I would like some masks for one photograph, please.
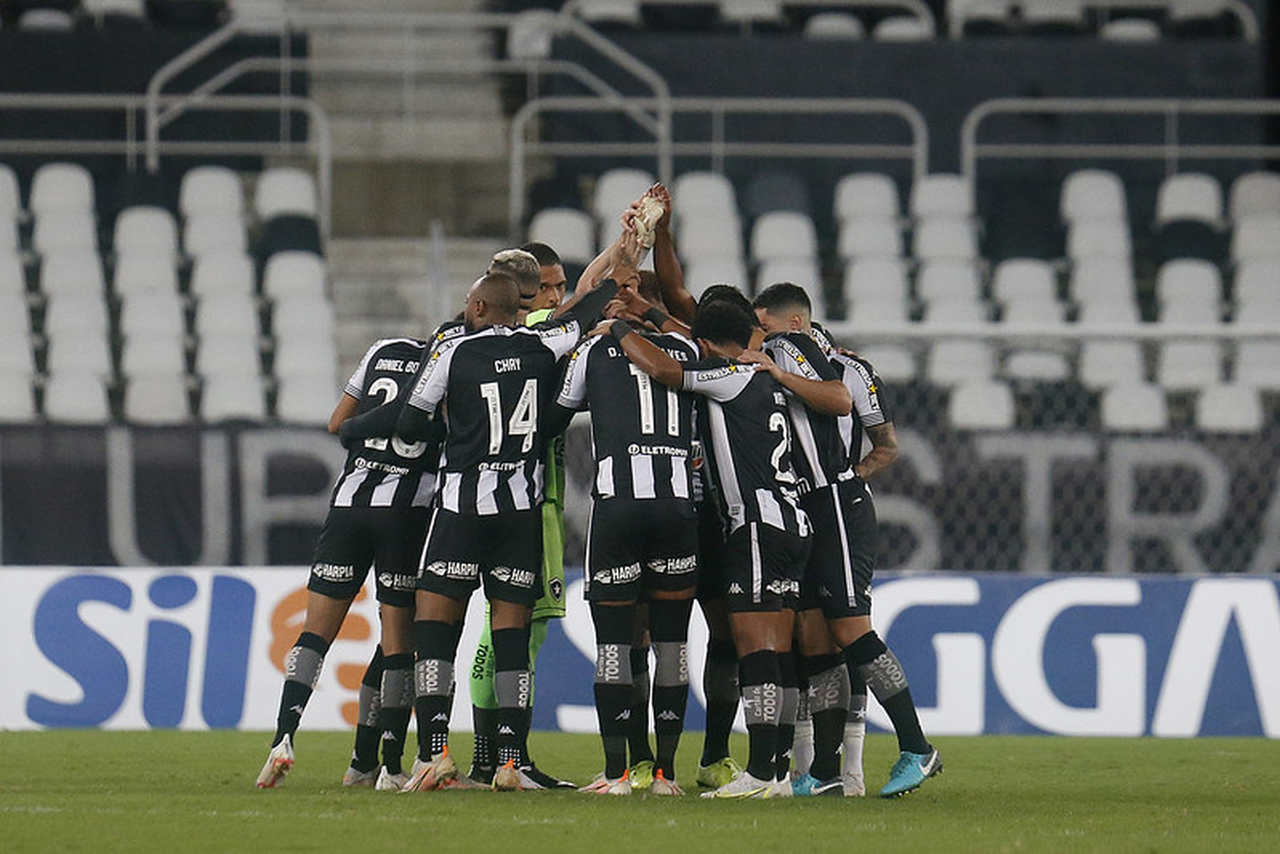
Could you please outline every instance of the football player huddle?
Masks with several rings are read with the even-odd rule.
[[[293,740],[328,649],[372,565],[381,617],[381,640],[362,681],[355,749],[342,784],[402,792],[474,787],[513,790],[575,787],[538,768],[527,750],[536,659],[550,619],[564,616],[563,433],[576,412],[589,411],[594,471],[583,582],[596,636],[594,692],[605,767],[583,793],[682,795],[674,764],[689,696],[688,631],[695,600],[710,630],[703,675],[708,720],[696,782],[706,799],[866,794],[861,761],[868,689],[873,692],[896,728],[900,754],[879,794],[901,796],[943,769],[921,728],[904,670],[871,625],[871,582],[877,547],[877,523],[869,480],[895,460],[897,448],[890,408],[872,365],[834,343],[811,319],[809,295],[794,283],[774,283],[751,300],[732,284],[714,285],[695,299],[685,287],[670,230],[672,198],[657,184],[622,213],[622,234],[588,266],[566,300],[564,268],[552,247],[537,243],[500,252],[470,288],[462,314],[426,339],[384,339],[370,347],[346,386],[328,425],[349,452],[313,557],[304,630],[287,656],[276,733],[257,786],[275,787],[294,764]],[[470,671],[476,750],[466,774],[448,750],[456,664],[466,602],[479,586],[487,599],[486,622]],[[729,736],[740,701],[749,737],[745,767],[729,755]],[[402,754],[411,712],[417,717],[418,755],[406,770]],[[650,249],[654,270],[638,269]]]

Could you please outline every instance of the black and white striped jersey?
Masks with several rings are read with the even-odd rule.
[[[883,383],[870,363],[863,359],[849,356],[833,351],[830,356],[831,364],[841,371],[841,379],[851,393],[853,401],[850,415],[839,417],[840,435],[848,456],[849,465],[855,465],[862,457],[863,433],[865,428],[892,422],[892,412],[884,392]]]
[[[793,434],[793,456],[800,494],[823,488],[835,482],[852,478],[853,474],[837,417],[812,411],[799,397],[788,392],[788,408]],[[781,332],[766,337],[763,349],[782,370],[811,380],[822,381],[840,379],[839,373],[813,338],[802,332]]]
[[[342,472],[335,485],[330,502],[333,507],[392,507],[404,509],[429,506],[433,495],[438,449],[433,441],[407,443],[397,437],[363,439],[350,449]],[[412,388],[428,347],[428,342],[411,338],[390,338],[377,341],[367,351],[344,388],[344,393],[358,401],[355,415],[360,415],[386,403],[404,400]]]
[[[542,501],[546,444],[539,431],[539,414],[555,389],[557,360],[571,351],[581,337],[583,324],[575,318],[527,327],[494,326],[444,339],[432,353],[407,403],[431,416],[444,404],[446,436],[440,457],[436,501],[449,512],[471,515],[487,515],[530,509]]]
[[[612,336],[597,336],[580,343],[570,358],[557,402],[567,409],[590,410],[593,454],[596,467],[593,495],[598,500],[618,497],[637,500],[656,499],[692,499],[693,395],[665,387],[635,366]],[[697,345],[678,333],[645,337],[680,363],[693,363],[698,357]]]
[[[749,522],[758,522],[804,537],[809,533],[809,520],[796,504],[797,479],[791,461],[791,434],[784,389],[765,371],[756,371],[755,366],[716,358],[685,365],[683,388],[703,396],[698,413],[698,429],[729,534]]]

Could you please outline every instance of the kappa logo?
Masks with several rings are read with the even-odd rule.
[[[449,718],[447,714],[442,712],[437,714],[432,718],[432,722],[446,721],[447,722]]]
[[[514,730],[508,725],[504,724],[497,729],[497,734],[502,735],[515,735]]]
[[[744,590],[737,582],[734,582],[729,585],[728,592],[731,594],[743,594]]]
[[[670,721],[676,721],[680,719],[680,716],[672,710],[668,709],[658,714],[657,717],[659,720]]]

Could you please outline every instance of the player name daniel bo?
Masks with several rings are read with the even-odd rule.
[[[374,367],[374,371],[383,371],[400,372],[416,374],[420,367],[420,362],[415,360],[408,361],[399,359],[384,358],[380,358]]]

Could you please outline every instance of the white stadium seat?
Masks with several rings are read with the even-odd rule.
[[[178,252],[178,240],[177,225],[171,213],[163,208],[152,206],[137,206],[127,208],[120,213],[115,221],[113,246],[116,253],[149,253],[176,260]]]
[[[908,298],[909,288],[904,261],[897,259],[865,258],[852,260],[845,267],[843,291],[846,300],[856,300],[873,297],[904,301]]]
[[[877,375],[887,382],[908,382],[914,380],[917,374],[916,357],[909,348],[895,344],[874,344],[859,348],[858,353],[865,360],[871,364]]]
[[[1077,319],[1081,328],[1100,328],[1132,325],[1141,321],[1137,305],[1132,299],[1110,302],[1092,301],[1083,304]]]
[[[756,293],[773,284],[783,282],[789,282],[800,286],[808,292],[815,303],[814,310],[815,316],[822,314],[822,283],[821,272],[816,260],[803,258],[783,258],[767,261],[760,266],[756,278]]]
[[[254,209],[261,221],[283,214],[291,214],[315,217],[318,212],[316,188],[312,175],[304,170],[291,167],[276,167],[267,169],[259,175],[254,194]]]
[[[925,371],[928,380],[936,385],[951,386],[970,380],[979,380],[991,378],[994,373],[995,358],[991,346],[984,341],[965,339],[944,339],[933,343],[926,360]]]
[[[336,386],[335,378],[337,362],[337,354],[332,338],[323,336],[304,337],[296,336],[286,336],[277,341],[274,353],[272,373],[281,378],[301,376],[322,376],[332,386]]]
[[[101,296],[104,290],[105,283],[100,259],[96,252],[82,250],[70,250],[49,255],[43,259],[40,269],[40,287],[42,292],[48,296],[68,294],[85,294]]]
[[[0,295],[26,295],[26,280],[22,262],[17,253],[0,248]]]
[[[32,236],[32,245],[36,252],[44,255],[65,251],[96,251],[98,247],[97,228],[93,213],[88,211],[51,211],[37,216]]]
[[[1237,221],[1232,235],[1230,252],[1231,258],[1237,264],[1257,258],[1280,259],[1280,213],[1251,216]]]
[[[0,221],[17,220],[22,211],[22,207],[17,179],[11,167],[0,162]]]
[[[247,294],[233,292],[202,297],[197,305],[194,326],[196,334],[200,336],[219,335],[231,335],[257,338],[260,328],[258,308],[256,300]]]
[[[1204,430],[1215,432],[1253,433],[1262,429],[1265,417],[1258,391],[1252,386],[1233,384],[1222,384],[1207,387],[1196,397],[1195,418],[1197,426]]]
[[[1141,345],[1133,341],[1105,340],[1087,340],[1081,343],[1077,377],[1086,388],[1098,389],[1116,385],[1132,385],[1145,382],[1145,369]]]
[[[1057,287],[1055,275],[1052,267],[1049,263],[1038,259],[1022,258],[1004,260],[995,269],[992,282],[992,295],[997,302],[1008,303],[1027,300],[1042,303],[1055,301],[1057,297]]]
[[[46,308],[43,330],[46,335],[105,333],[108,328],[108,315],[105,300],[101,293],[61,293],[49,296]]]
[[[12,293],[0,293],[0,336],[27,338],[31,330],[30,315],[27,309],[27,303],[25,297],[20,294]]]
[[[183,339],[179,337],[160,335],[136,335],[125,339],[121,351],[120,372],[127,377],[182,377],[186,371],[185,348]]]
[[[339,396],[331,382],[326,378],[319,378],[311,376],[299,376],[280,381],[276,404],[276,415],[283,422],[321,425],[326,424]]]
[[[1024,299],[1004,303],[1001,315],[1001,322],[1007,326],[1020,325],[1027,326],[1056,325],[1063,321],[1063,307],[1055,300]]]
[[[1234,373],[1235,382],[1273,391],[1280,390],[1280,342],[1263,340],[1243,340],[1237,346]]]
[[[1085,258],[1073,263],[1069,287],[1071,298],[1081,304],[1095,302],[1107,304],[1117,302],[1132,302],[1135,291],[1134,276],[1130,262],[1123,258]]]
[[[108,420],[110,416],[105,388],[101,379],[92,373],[62,372],[49,375],[44,387],[44,415],[51,421],[78,424],[100,424]]]
[[[94,192],[92,179],[87,169],[78,164],[56,162],[45,164],[38,168],[33,177],[28,207],[38,218],[46,214],[56,212],[90,213],[94,206]]]
[[[213,335],[202,338],[196,351],[195,368],[196,373],[207,378],[219,376],[259,376],[261,372],[261,363],[257,336]]]
[[[977,272],[972,265],[961,261],[942,260],[929,263],[923,266],[917,276],[916,288],[917,296],[924,302],[945,301],[981,301],[981,284]]]
[[[628,168],[615,168],[602,173],[596,182],[592,199],[591,211],[598,221],[617,220],[632,202],[641,197],[655,182],[652,174],[643,170]]]
[[[572,208],[549,208],[540,211],[534,215],[529,224],[528,239],[532,242],[541,242],[553,247],[563,260],[571,263],[586,264],[595,257],[595,234],[596,224],[588,213]]]
[[[988,323],[991,319],[989,310],[985,304],[976,300],[962,298],[958,299],[940,299],[925,304],[924,322],[935,325],[962,324],[968,325]]]
[[[124,417],[129,422],[150,425],[180,424],[190,419],[190,405],[185,381],[179,377],[146,376],[128,381],[123,401]]]
[[[934,37],[934,29],[928,20],[913,16],[899,15],[882,19],[873,29],[872,36],[874,40],[886,42],[905,42],[928,41]]]
[[[214,252],[196,257],[190,284],[191,292],[198,297],[231,293],[248,295],[255,291],[255,271],[252,258],[242,253],[228,253]]]
[[[882,298],[870,296],[854,299],[848,309],[848,320],[858,326],[871,327],[888,324],[892,325],[908,323],[908,306],[904,299],[889,297]]]
[[[142,291],[127,296],[122,302],[119,320],[121,334],[126,336],[145,335],[180,337],[185,334],[185,323],[181,298],[177,293],[161,291]]]
[[[31,341],[24,329],[20,334],[4,334],[0,330],[0,373],[10,374],[21,373],[30,376],[35,373],[35,365]],[[0,301],[0,310],[4,309],[3,301]]]
[[[937,173],[925,176],[913,185],[910,195],[910,211],[913,219],[930,218],[937,216],[951,218],[967,218],[973,214],[972,187],[964,176],[955,174]]]
[[[1119,42],[1158,42],[1161,38],[1161,32],[1158,24],[1152,20],[1137,18],[1117,18],[1102,23],[1098,32],[1099,37],[1104,40]]]
[[[7,218],[4,214],[0,214],[0,252],[11,252],[17,250],[20,244],[19,238],[18,225],[16,220]]]
[[[209,377],[203,385],[200,408],[202,420],[215,421],[237,419],[260,421],[267,416],[261,381],[257,376],[244,376],[226,375]]]
[[[1169,424],[1168,411],[1165,395],[1160,387],[1152,384],[1142,383],[1129,385],[1114,385],[1104,389],[1101,400],[1101,422],[1104,429],[1129,432],[1158,432],[1166,430]]]
[[[862,258],[900,258],[903,254],[904,244],[902,232],[897,220],[881,216],[857,216],[845,220],[840,227],[837,250],[841,259]]]
[[[1256,171],[1240,175],[1232,184],[1229,196],[1229,210],[1232,221],[1236,221],[1253,216],[1272,214],[1280,214],[1280,174],[1273,172]]]
[[[36,413],[33,389],[29,375],[0,370],[0,423],[26,423],[35,420]]]
[[[585,21],[597,24],[629,25],[635,27],[643,26],[640,0],[580,0],[577,6],[577,14]]]
[[[1007,384],[993,380],[970,380],[959,383],[951,389],[948,407],[948,419],[952,427],[963,430],[1001,430],[1013,428],[1015,420],[1015,409],[1012,391]]]
[[[1245,301],[1258,302],[1280,298],[1280,259],[1257,259],[1246,261],[1238,266],[1235,273],[1233,295],[1237,302]]]
[[[1161,344],[1156,375],[1158,384],[1169,391],[1185,391],[1205,388],[1222,383],[1222,365],[1221,348],[1217,341],[1168,341]]]
[[[1056,382],[1069,379],[1071,375],[1070,365],[1063,353],[1045,350],[1016,350],[1006,356],[1003,371],[1004,376],[1013,380],[1040,382]]]
[[[184,224],[183,243],[184,250],[188,255],[198,258],[212,253],[231,254],[240,254],[245,252],[248,247],[247,235],[242,221],[238,215],[229,215],[218,213],[202,213],[191,215]]]
[[[803,32],[804,37],[812,39],[837,40],[841,39],[858,40],[866,36],[865,28],[860,19],[850,14],[838,12],[820,12],[809,17],[805,24]]]
[[[144,291],[154,291],[177,292],[178,278],[171,259],[158,255],[131,252],[117,257],[114,273],[113,288],[116,294],[122,297]]]
[[[1155,222],[1157,226],[1176,220],[1192,220],[1206,223],[1214,227],[1220,226],[1223,220],[1223,207],[1222,188],[1215,177],[1200,173],[1182,173],[1169,176],[1160,186],[1157,197]]]
[[[1093,258],[1129,259],[1132,255],[1132,246],[1127,221],[1118,219],[1101,219],[1079,220],[1072,223],[1068,232],[1067,247],[1067,256],[1076,261]]]
[[[818,254],[817,234],[812,219],[805,214],[789,211],[776,211],[760,215],[754,222],[751,235],[751,256],[756,262],[782,258],[811,258]]]
[[[704,257],[691,260],[684,270],[685,284],[690,293],[697,297],[711,285],[720,284],[729,284],[745,290],[748,282],[745,268],[741,261],[731,258]]]
[[[701,218],[683,217],[678,226],[677,245],[683,257],[688,259],[701,258],[739,259],[742,257],[742,238],[736,217],[709,217]]]
[[[882,173],[852,173],[842,177],[835,187],[834,212],[838,221],[861,217],[898,218],[901,213],[898,189],[892,178]]]
[[[233,170],[224,166],[207,165],[192,168],[184,174],[180,187],[179,208],[184,217],[212,214],[238,218],[243,214],[243,195],[239,178]]]
[[[263,274],[263,294],[273,299],[297,297],[323,298],[326,291],[326,267],[324,259],[314,253],[299,251],[286,251],[273,254],[267,262]]]
[[[100,378],[109,378],[113,373],[109,340],[105,328],[96,331],[63,333],[50,336],[47,353],[46,372],[51,374],[72,373],[90,373]]]
[[[1086,4],[1081,0],[1021,0],[1022,19],[1026,25],[1032,27],[1049,25],[1062,26],[1083,29],[1086,22]]]
[[[1096,169],[1082,169],[1071,173],[1063,180],[1059,205],[1059,214],[1062,221],[1072,223],[1081,220],[1104,219],[1123,219],[1128,215],[1123,184],[1114,172]]]
[[[333,307],[327,300],[304,296],[293,296],[277,300],[272,311],[272,330],[276,336],[293,334],[306,336],[313,335],[332,335],[335,327]]]
[[[695,171],[683,173],[676,179],[672,189],[674,215],[678,218],[690,217],[699,218],[706,215],[719,216],[735,215],[738,209],[735,194],[732,185],[724,175],[712,172]]]

